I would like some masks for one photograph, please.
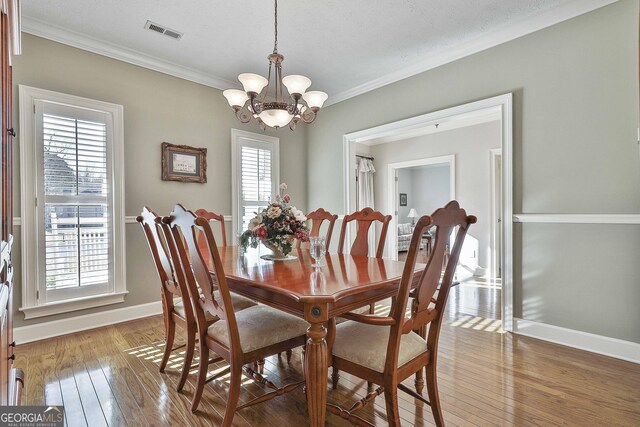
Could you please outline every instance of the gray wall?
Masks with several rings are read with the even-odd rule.
[[[636,139],[638,123],[638,0],[622,0],[606,7],[326,108],[313,126],[307,130],[309,169],[308,192],[309,204],[338,212],[343,211],[342,174],[327,174],[327,168],[342,163],[343,134],[510,92],[514,93],[514,213],[640,213],[640,169]],[[526,224],[515,228],[515,315],[554,325],[640,342],[640,328],[619,325],[640,325],[640,274],[636,262],[627,260],[627,254],[638,254],[638,226],[606,226],[607,230],[623,230],[613,246],[608,233],[600,232],[590,248],[597,255],[590,264],[584,260],[583,233],[600,228],[557,225]],[[563,233],[562,247],[543,237],[555,231]],[[595,315],[603,305],[617,308],[613,317]],[[603,280],[604,271],[614,271],[617,280]],[[563,265],[564,276],[548,266]],[[581,303],[573,311],[565,308],[574,306],[578,297]],[[531,239],[535,239],[538,246],[534,253]],[[615,247],[615,257],[605,247]]]
[[[398,212],[397,223],[407,223],[412,221],[407,216],[411,208],[415,206],[414,199],[417,196],[413,190],[413,184],[414,182],[412,170],[409,168],[398,170],[398,193],[403,193],[407,194],[407,206],[400,206],[398,201]],[[386,214],[386,209],[380,205],[375,208],[382,210]],[[374,179],[379,178],[379,175],[374,177]]]
[[[240,125],[219,90],[197,84],[23,33],[23,54],[15,58],[13,67],[14,85],[14,122],[18,124],[18,85],[21,84],[124,105],[125,147],[126,216],[136,216],[144,205],[148,205],[161,214],[168,213],[178,201],[191,208],[207,208],[226,215],[231,215],[231,165],[230,128],[236,128],[262,133],[256,125]],[[146,303],[159,300],[158,282],[143,235],[138,224],[126,224],[127,280],[128,295],[125,303],[25,321],[20,311],[15,317],[16,327],[99,311]],[[163,141],[208,148],[207,184],[165,182],[160,180],[160,145]],[[289,184],[289,191],[298,207],[305,210],[307,198],[306,146],[303,128],[291,133],[288,129],[266,133],[280,138],[280,178]],[[19,134],[15,146],[14,216],[20,216],[19,147]],[[21,306],[20,258],[15,255],[16,275],[16,307]],[[20,254],[20,228],[15,228],[17,243],[15,254]]]
[[[443,206],[451,199],[450,194],[450,167],[447,165],[432,165],[434,166],[419,167],[411,170],[412,180],[417,191],[414,191],[412,205],[416,210],[419,216],[428,215],[438,208]]]
[[[461,255],[461,263],[470,269],[473,274],[485,275],[490,262],[490,191],[490,150],[501,146],[501,121],[494,121],[451,130],[429,134],[404,140],[372,146],[371,153],[375,158],[376,172],[374,185],[377,208],[386,211],[388,204],[388,164],[398,162],[452,155],[455,155],[455,197],[468,212],[478,217],[478,222],[471,228]],[[413,172],[413,201],[418,193],[424,200],[431,199],[429,194],[424,193],[423,189],[429,187],[426,181],[418,181],[419,177]],[[444,199],[440,193],[437,200],[440,205],[429,203],[419,214],[429,214],[449,200],[449,188],[447,183]],[[406,215],[400,218],[400,222],[406,222]],[[409,204],[415,203],[410,200]]]

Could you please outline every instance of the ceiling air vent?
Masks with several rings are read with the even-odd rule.
[[[183,33],[166,27],[157,23],[147,20],[144,28],[161,34],[165,35],[174,39],[179,40],[183,35]]]

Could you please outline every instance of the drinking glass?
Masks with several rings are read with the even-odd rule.
[[[310,253],[312,257],[315,261],[314,267],[321,267],[321,259],[325,256],[326,252],[326,243],[324,237],[310,237]]]
[[[314,268],[310,275],[310,280],[313,291],[324,291],[326,288],[326,279],[321,269]]]

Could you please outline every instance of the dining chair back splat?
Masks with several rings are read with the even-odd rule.
[[[329,411],[359,425],[369,425],[366,421],[352,413],[384,392],[389,426],[400,426],[397,390],[401,390],[430,405],[437,426],[444,425],[437,387],[436,370],[439,337],[445,306],[464,240],[470,225],[476,222],[476,217],[467,215],[464,209],[460,208],[457,201],[451,201],[444,207],[437,210],[430,216],[424,216],[419,219],[414,229],[397,296],[388,316],[367,316],[351,313],[343,316],[352,321],[342,323],[336,327],[335,338],[331,345],[333,367],[364,379],[380,386],[348,411],[332,404],[326,405]],[[416,288],[414,272],[421,237],[424,231],[432,226],[436,227],[435,241],[425,269],[420,277]],[[403,380],[426,368],[426,381],[429,400],[402,384]],[[444,276],[442,272],[447,244],[451,235],[455,236],[453,247],[444,266]],[[409,318],[405,315],[411,287],[415,287]]]
[[[196,386],[192,401],[191,409],[195,412],[201,399],[205,383],[215,378],[206,379],[209,361],[209,352],[213,351],[229,364],[231,373],[229,394],[222,426],[230,426],[237,410],[265,401],[287,392],[292,391],[303,384],[303,382],[294,383],[278,388],[273,383],[254,371],[244,364],[254,363],[269,356],[301,346],[305,343],[308,324],[302,320],[283,312],[260,305],[236,312],[233,307],[231,294],[227,282],[220,257],[209,221],[201,217],[197,217],[178,203],[169,217],[163,218],[163,222],[171,227],[173,243],[177,248],[182,266],[190,265],[190,268],[183,268],[188,293],[194,309],[198,334],[200,355]],[[239,396],[243,370],[248,376],[274,390],[256,398],[239,407],[237,405]],[[197,234],[204,234],[211,259],[208,265],[197,242]],[[220,320],[212,324],[207,321],[206,314],[214,316]],[[218,284],[218,291],[214,293],[214,284]]]
[[[328,251],[335,223],[339,215],[332,214],[322,208],[320,208],[315,211],[309,213],[306,216],[308,220],[311,220],[311,229],[309,235],[311,237],[315,237],[319,236],[321,227],[324,221],[328,221],[328,227],[325,239],[325,244]],[[300,248],[302,243],[299,239],[296,246]]]
[[[375,211],[371,208],[367,207],[361,210],[345,216],[342,223],[340,238],[338,246],[338,253],[342,254],[345,246],[346,232],[350,222],[356,221],[356,235],[350,250],[350,255],[359,256],[369,256],[369,246],[368,237],[370,228],[376,222],[380,222],[382,226],[376,250],[375,258],[381,258],[384,250],[384,245],[389,224],[392,218],[391,215],[385,215],[378,211]],[[375,313],[375,303],[368,305],[368,311],[371,315]],[[338,378],[338,371],[334,370],[334,378]],[[361,313],[361,308],[356,311]]]
[[[222,246],[227,247],[226,228],[224,216],[205,209],[199,209],[194,212],[197,217],[202,217],[209,221],[214,221],[220,224],[221,232],[221,238],[220,242]],[[199,243],[204,244],[205,239],[204,236],[198,236]]]
[[[182,275],[181,264],[175,264],[173,260],[178,260],[177,253],[171,253],[171,247],[163,229],[167,227],[161,223],[161,218],[153,211],[145,206],[136,219],[143,229],[161,284],[161,292],[165,330],[165,347],[159,369],[162,374],[165,370],[166,366],[172,352],[179,348],[186,347],[185,356],[180,379],[176,390],[181,391],[187,379],[192,359],[195,342],[196,327],[194,315],[188,300],[187,290],[183,286],[184,281],[176,279]],[[186,330],[187,340],[186,345],[173,348],[176,323]],[[174,297],[184,297],[181,301],[175,304]]]
[[[351,221],[356,221],[357,226],[356,235],[349,253],[355,256],[368,256],[369,252],[368,237],[371,226],[376,222],[380,222],[382,227],[377,245],[375,258],[382,258],[387,231],[390,222],[392,218],[391,215],[385,215],[368,207],[361,210],[345,216],[343,220],[338,247],[338,253],[342,254],[345,248],[346,231]]]

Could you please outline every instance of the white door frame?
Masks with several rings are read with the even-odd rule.
[[[493,107],[499,107],[501,112],[502,138],[502,178],[503,209],[502,222],[503,231],[502,260],[503,275],[502,298],[502,326],[505,331],[513,331],[513,122],[513,97],[512,92],[497,96],[429,113],[419,116],[343,135],[343,160],[344,212],[349,214],[352,210],[350,183],[354,178],[354,171],[351,167],[355,160],[355,143],[362,142],[422,128],[433,125],[453,116]]]
[[[496,177],[497,159],[502,157],[502,148],[489,149],[490,179],[489,193],[490,201],[490,260],[488,276],[494,279],[498,276],[498,272],[500,268],[500,254],[502,250],[500,243],[502,242],[500,234],[501,228],[497,225],[503,221],[496,207],[501,203],[501,189],[496,182]]]
[[[387,258],[394,260],[398,259],[397,244],[398,204],[398,187],[396,179],[396,175],[398,170],[412,167],[439,164],[448,164],[450,171],[450,200],[454,200],[456,192],[455,175],[455,155],[450,155],[426,158],[419,159],[401,162],[391,163],[388,166],[388,191],[387,212],[392,212],[392,220],[389,226],[385,249]]]

